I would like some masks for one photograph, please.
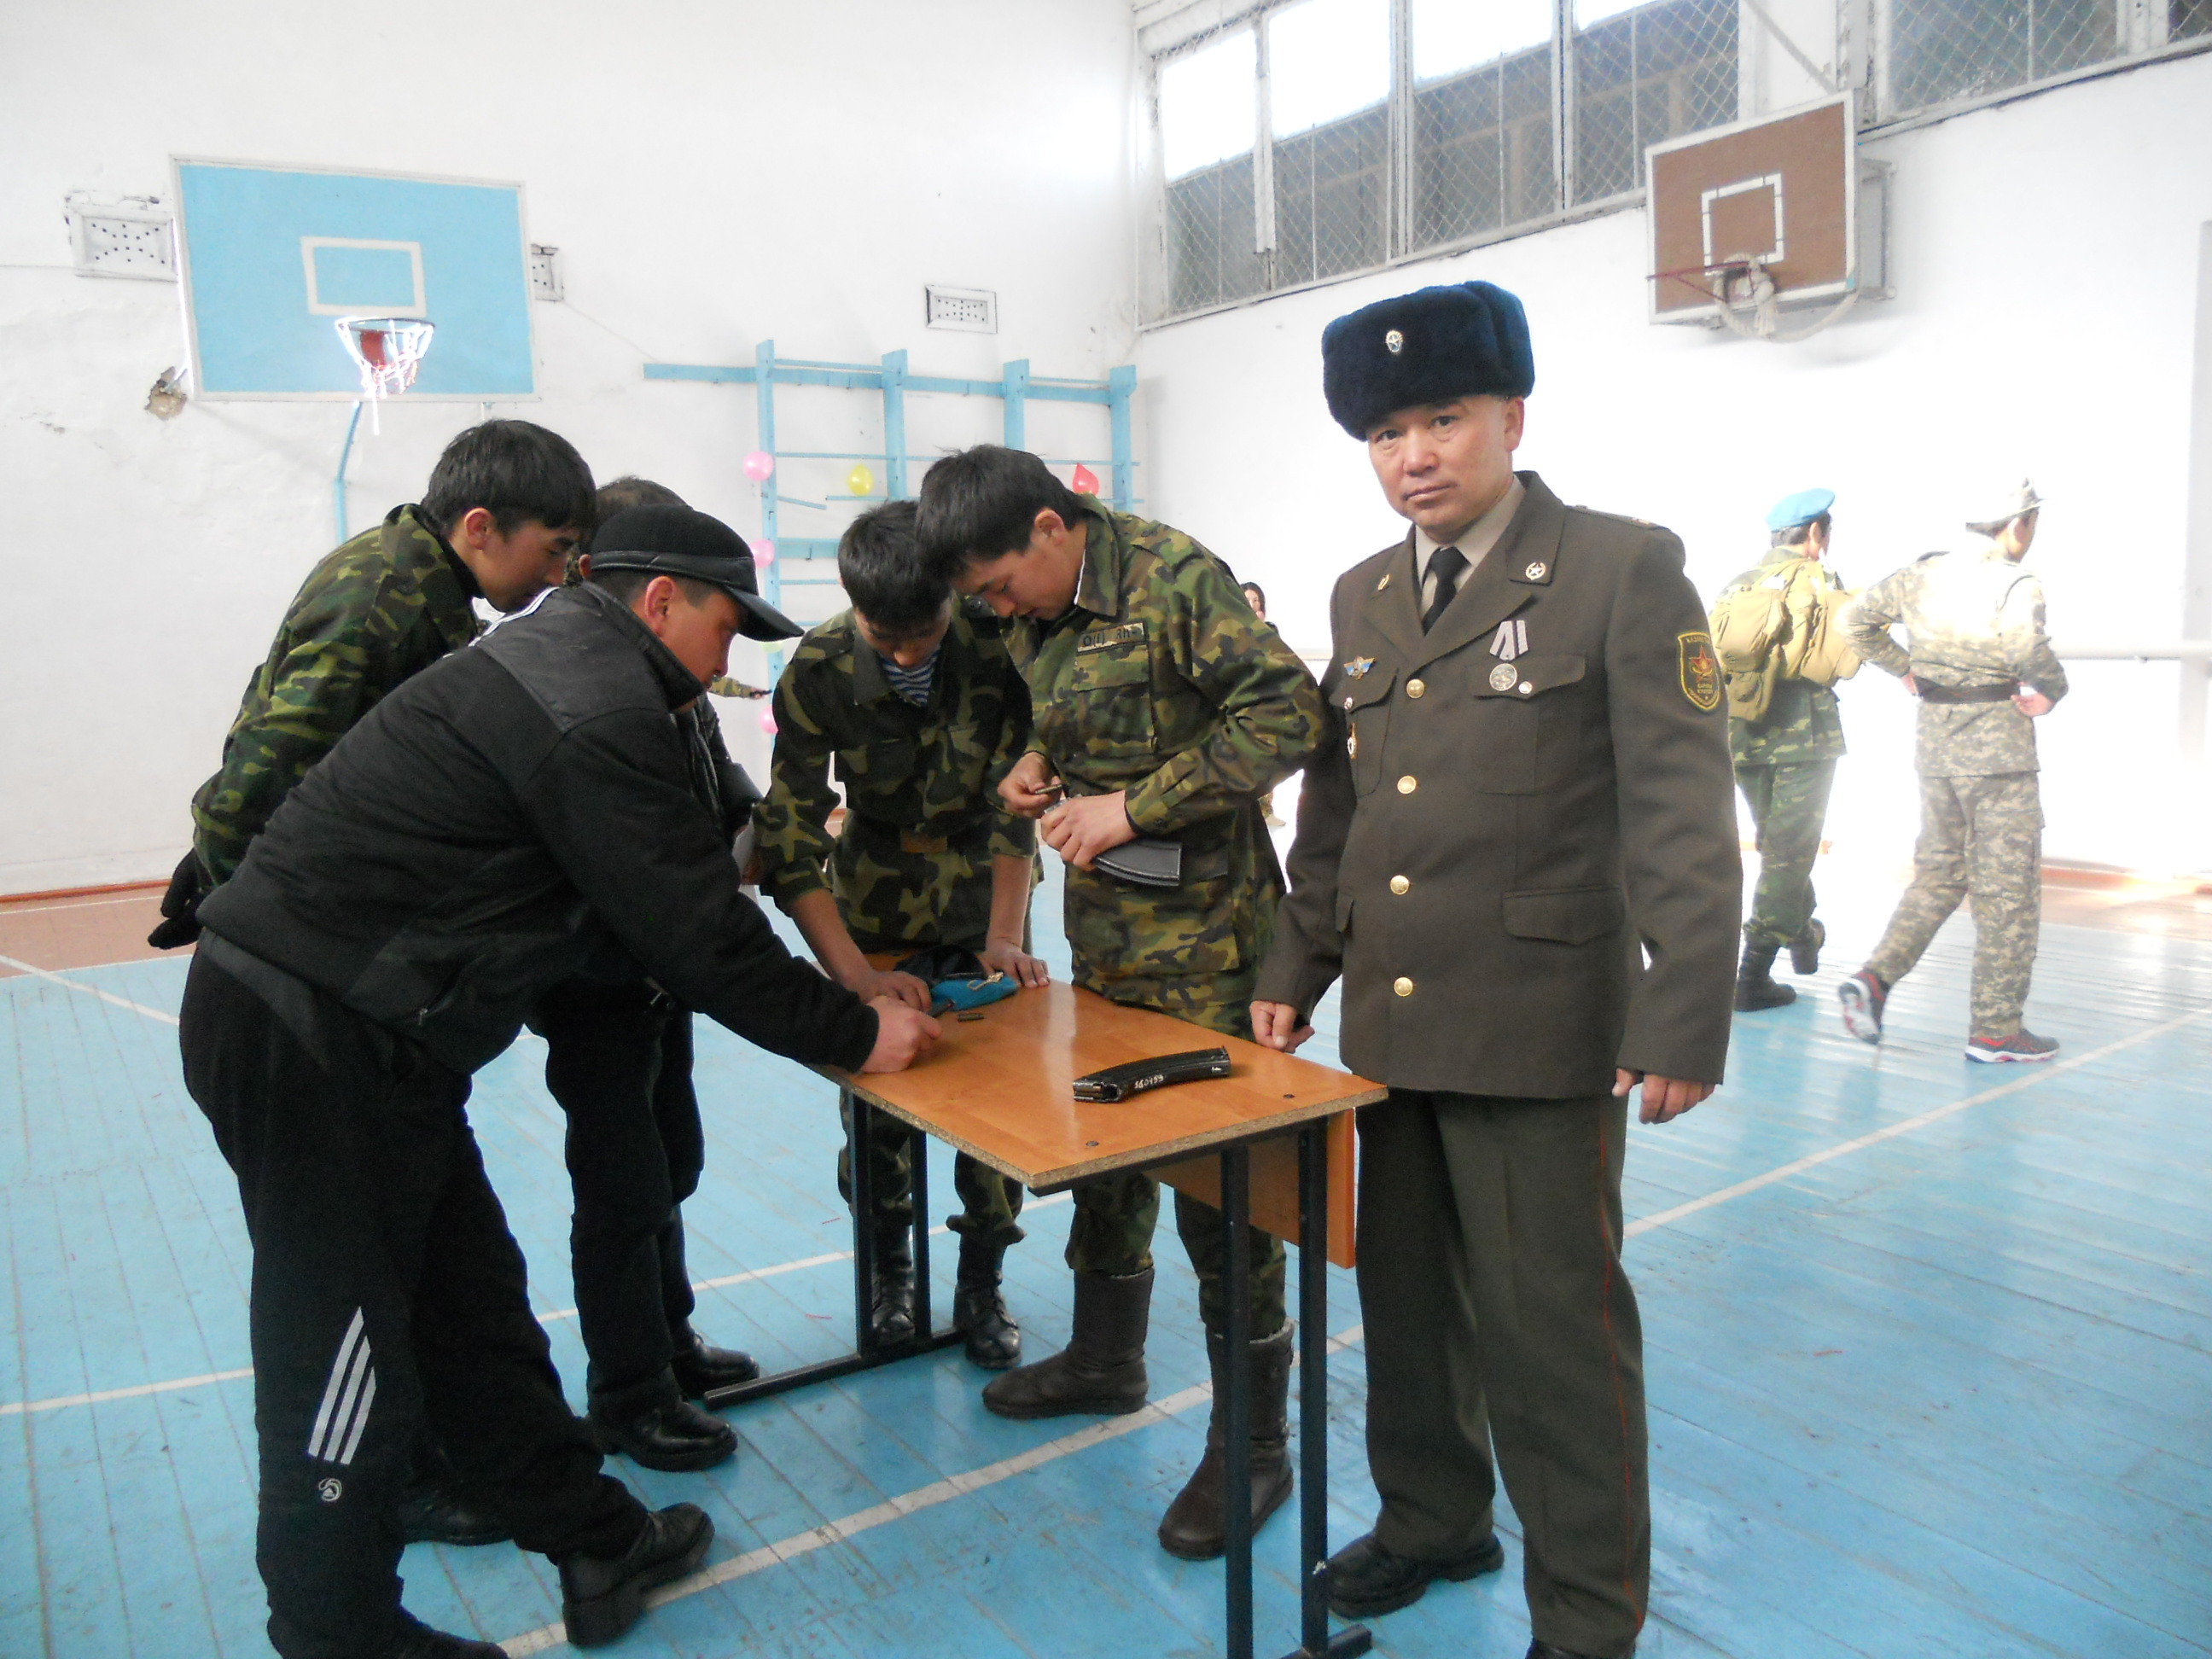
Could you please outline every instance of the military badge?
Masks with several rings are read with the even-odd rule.
[[[1489,674],[1488,682],[1492,690],[1503,691],[1510,689],[1516,683],[1518,672],[1510,663],[1502,661],[1494,665]]]
[[[1357,734],[1355,730],[1347,733],[1346,750],[1348,757],[1357,758]]]
[[[1709,635],[1701,629],[1678,634],[1680,684],[1686,697],[1698,710],[1710,713],[1719,708],[1723,694],[1722,672]]]
[[[1526,579],[1533,581],[1540,580],[1546,576],[1547,567],[1543,562],[1533,562],[1525,568],[1524,575]]]
[[[1343,665],[1347,677],[1355,679],[1362,678],[1373,666],[1375,659],[1370,657],[1361,657],[1348,660]]]
[[[1386,332],[1383,342],[1386,350],[1392,356],[1401,355],[1404,346],[1404,337],[1401,331],[1393,328]]]
[[[1391,574],[1386,571],[1381,577],[1376,586],[1376,591],[1380,592],[1387,588],[1391,581]]]

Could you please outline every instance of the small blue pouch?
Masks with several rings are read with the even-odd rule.
[[[940,945],[916,952],[896,964],[896,971],[912,975],[930,986],[933,993],[932,1015],[975,1009],[1013,995],[1019,987],[1012,977],[988,970],[975,952],[959,946]]]

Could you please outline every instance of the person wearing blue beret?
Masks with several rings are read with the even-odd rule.
[[[1369,1464],[1382,1504],[1373,1528],[1328,1560],[1329,1602],[1344,1617],[1371,1618],[1504,1565],[1492,1512],[1500,1476],[1519,1520],[1534,1659],[1616,1659],[1632,1651],[1647,1613],[1651,1539],[1639,1321],[1622,1261],[1621,1182],[1629,1097],[1640,1081],[1644,1122],[1663,1123],[1702,1102],[1723,1076],[1730,1019],[1741,877],[1721,671],[1679,539],[1658,526],[1563,504],[1534,472],[1512,470],[1534,377],[1528,324],[1515,295],[1479,281],[1385,299],[1331,323],[1322,337],[1323,393],[1410,532],[1345,572],[1332,593],[1333,655],[1322,683],[1329,722],[1304,784],[1287,894],[1254,994],[1255,1035],[1282,1050],[1305,1041],[1316,1001],[1341,978],[1340,1057],[1389,1093],[1360,1112],[1357,1271],[1367,1356]]]

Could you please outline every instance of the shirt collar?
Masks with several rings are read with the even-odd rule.
[[[1093,499],[1085,498],[1082,503],[1087,519],[1085,550],[1073,603],[1075,606],[1102,617],[1119,617],[1122,609],[1121,582],[1123,556],[1117,528],[1106,513]]]
[[[1416,583],[1425,583],[1431,556],[1443,545],[1455,546],[1467,562],[1467,574],[1478,567],[1503,536],[1527,492],[1519,475],[1512,475],[1504,495],[1459,536],[1448,543],[1439,543],[1421,526],[1413,526]]]
[[[629,639],[644,658],[672,712],[701,697],[707,689],[626,605],[599,587],[588,582],[576,588],[557,590],[549,604],[568,601],[593,608]]]

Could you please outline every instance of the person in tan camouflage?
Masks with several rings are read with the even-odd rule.
[[[1026,949],[1035,829],[998,801],[995,786],[1023,751],[1029,734],[1029,695],[993,617],[963,613],[945,583],[923,573],[915,538],[915,503],[895,501],[860,515],[840,539],[839,576],[852,607],[811,629],[796,647],[775,690],[775,738],[769,792],[755,817],[762,889],[793,918],[825,971],[865,999],[888,993],[927,1012],[932,994],[915,975],[872,967],[866,952],[898,954],[944,945],[974,951],[986,967],[1032,988],[1047,981],[1046,967]],[[1022,1238],[1020,1185],[959,1152],[953,1179],[963,1208],[949,1221],[961,1244],[953,1316],[972,1363],[1000,1370],[1019,1359],[1020,1332],[1000,1293],[1004,1250]],[[870,1150],[878,1279],[871,1297],[877,1340],[895,1343],[915,1334],[911,1136],[902,1124],[882,1115]],[[832,770],[844,787],[846,818],[834,839],[826,826],[838,802]],[[838,1186],[850,1202],[848,1154],[841,1148]]]
[[[1879,1043],[1886,999],[1964,898],[1971,902],[1977,935],[1966,1057],[1988,1063],[2048,1061],[2060,1045],[2022,1026],[2039,927],[2041,824],[2034,720],[2066,695],[2068,680],[2045,635],[2042,585],[2018,567],[2033,541],[2044,500],[2025,482],[2004,500],[1996,516],[1968,525],[1979,541],[1968,550],[1930,553],[1866,590],[1846,615],[1851,645],[1861,657],[1899,678],[1919,700],[1915,758],[1922,788],[1922,823],[1912,879],[1873,956],[1839,990],[1844,1021],[1852,1036]],[[1889,630],[1905,626],[1910,649],[1899,647]]]
[[[1033,454],[984,444],[935,463],[921,489],[920,535],[933,569],[1015,623],[1009,641],[1030,689],[1033,733],[1000,792],[1016,812],[1040,817],[1042,839],[1066,861],[1065,918],[1076,984],[1114,1000],[1170,1014],[1218,1032],[1249,1036],[1249,1002],[1284,884],[1260,814],[1264,794],[1312,755],[1323,727],[1318,690],[1301,661],[1252,611],[1221,561],[1179,530],[1109,509],[1064,487]],[[1078,1186],[1066,1258],[1076,1276],[1074,1331],[1065,1352],[998,1378],[983,1393],[989,1410],[1018,1419],[1137,1411],[1146,1400],[1145,1346],[1159,1190],[1151,1177],[1132,1172]],[[1196,1273],[1215,1384],[1216,1411],[1203,1460],[1162,1519],[1161,1545],[1185,1559],[1217,1556],[1225,1548],[1224,1222],[1219,1211],[1178,1194],[1176,1220]],[[1256,1232],[1251,1258],[1254,1339],[1243,1363],[1253,1374],[1252,1514],[1256,1527],[1291,1490],[1285,1412],[1291,1334],[1284,1310],[1285,1256],[1279,1240]],[[1172,841],[1179,849],[1181,883],[1173,888],[1126,884],[1097,865],[1099,857],[1141,837]]]
[[[194,843],[173,875],[150,944],[167,950],[198,940],[199,902],[231,875],[291,790],[380,700],[426,666],[475,640],[482,629],[471,603],[479,597],[503,614],[524,609],[562,579],[568,560],[594,521],[593,482],[584,459],[563,437],[529,422],[495,419],[464,430],[447,445],[418,504],[396,506],[380,524],[349,539],[316,564],[289,605],[265,659],[252,674],[223,746],[220,767],[193,797]],[[400,1500],[399,1523],[408,1540],[476,1545],[503,1539],[506,1530],[454,1492],[443,1454],[427,1436],[416,1447],[415,1477]]]
[[[1758,720],[1730,715],[1729,731],[1735,776],[1755,824],[1761,872],[1743,930],[1743,948],[1735,1000],[1736,1012],[1756,1012],[1795,1002],[1796,992],[1771,977],[1775,957],[1786,947],[1798,975],[1816,973],[1826,929],[1816,917],[1813,873],[1838,761],[1846,751],[1838,698],[1831,686],[1784,676],[1776,680],[1768,708]],[[1766,519],[1774,544],[1760,564],[1730,580],[1720,597],[1783,580],[1802,563],[1813,565],[1822,586],[1841,586],[1820,563],[1831,545],[1832,490],[1808,489],[1777,502]]]

